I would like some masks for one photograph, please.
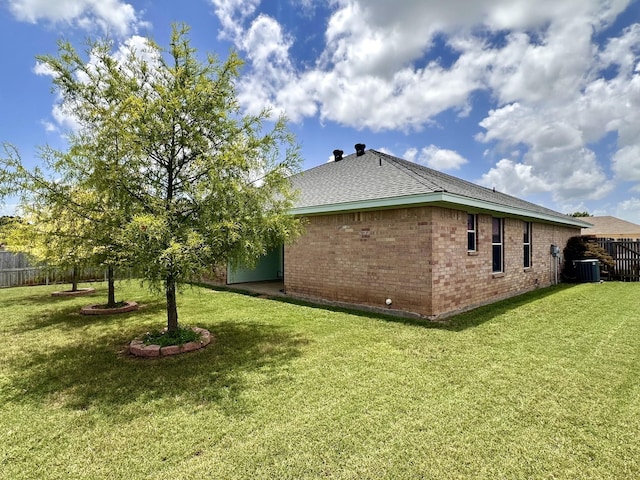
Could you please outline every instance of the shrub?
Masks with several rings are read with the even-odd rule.
[[[612,268],[615,266],[615,262],[611,256],[601,247],[595,242],[587,240],[580,236],[574,236],[569,239],[563,251],[564,257],[563,277],[567,280],[572,281],[576,279],[576,270],[573,262],[576,260],[591,259],[595,259],[599,260],[601,268],[605,267]]]
[[[195,331],[190,327],[185,327],[179,326],[177,330],[173,332],[170,332],[165,329],[160,331],[156,330],[145,334],[142,340],[145,345],[160,345],[161,347],[173,345],[181,345],[190,342],[200,340],[201,334]]]

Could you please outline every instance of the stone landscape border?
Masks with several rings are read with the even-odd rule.
[[[134,356],[147,358],[162,357],[170,356],[198,350],[207,346],[211,341],[211,335],[209,331],[205,329],[197,327],[192,327],[193,331],[200,334],[200,340],[185,343],[181,345],[173,345],[161,347],[160,345],[145,345],[142,340],[134,340],[130,342],[129,349],[129,353]]]
[[[80,313],[86,315],[105,315],[110,314],[123,313],[138,310],[139,306],[137,302],[131,301],[125,301],[123,306],[111,308],[102,308],[100,304],[95,304],[86,306],[82,308]]]

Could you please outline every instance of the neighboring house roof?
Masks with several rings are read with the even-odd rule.
[[[580,227],[589,227],[588,223],[581,220],[511,196],[375,150],[368,150],[362,155],[351,154],[338,161],[330,162],[297,174],[291,177],[293,187],[299,190],[299,196],[292,211],[293,214],[304,215],[417,205],[432,204],[466,209],[470,212],[498,212],[503,214]]]
[[[640,238],[640,225],[630,222],[611,216],[592,216],[585,219],[592,224],[592,227],[582,229],[582,235],[590,235],[598,237],[605,237],[612,236],[630,238]]]

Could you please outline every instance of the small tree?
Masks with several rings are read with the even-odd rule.
[[[19,220],[19,217],[15,216],[11,216],[3,215],[4,216],[0,216],[0,228],[10,225]]]
[[[72,135],[70,139],[71,147],[67,153],[53,152],[58,159],[55,169],[65,178],[65,183],[73,185],[76,190],[85,193],[81,196],[64,196],[70,215],[81,218],[91,226],[84,236],[85,246],[90,250],[92,263],[107,269],[107,309],[117,306],[115,295],[115,268],[127,265],[126,253],[129,248],[124,242],[122,230],[131,217],[127,202],[119,198],[117,189],[109,188],[117,173],[113,168],[122,158],[113,159],[113,155],[117,155],[117,149],[109,148],[98,149],[90,147],[85,138],[79,135]]]
[[[11,229],[16,223],[20,221],[20,218],[16,216],[0,216],[0,249],[4,249],[6,242],[7,231]]]
[[[25,253],[39,263],[43,263],[47,266],[71,271],[71,291],[78,291],[79,274],[82,268],[90,262],[91,252],[87,248],[81,233],[86,226],[84,220],[60,212],[57,208],[45,205],[22,205],[22,218],[5,228],[7,248],[12,251]]]
[[[127,212],[113,201],[113,192],[107,189],[96,189],[96,178],[105,175],[92,169],[92,163],[87,159],[78,136],[70,135],[71,149],[67,152],[61,152],[47,148],[41,149],[40,156],[44,168],[26,169],[17,150],[9,145],[4,145],[5,155],[0,158],[0,173],[3,179],[4,194],[18,194],[20,199],[20,208],[24,215],[22,221],[14,223],[10,229],[5,229],[11,249],[24,252],[47,265],[72,269],[72,291],[77,290],[78,274],[81,266],[88,265],[106,267],[108,274],[108,307],[116,306],[115,295],[114,268],[121,264],[122,252],[126,247],[121,243],[122,239],[119,229]]]
[[[256,116],[241,114],[234,89],[242,61],[233,52],[224,63],[209,55],[204,63],[198,61],[187,37],[188,27],[174,27],[170,47],[166,52],[150,40],[143,52],[132,51],[118,63],[112,56],[110,42],[102,41],[89,44],[91,63],[86,63],[69,43],[61,43],[58,57],[48,56],[38,58],[54,72],[53,82],[64,100],[64,107],[76,114],[83,128],[83,150],[91,153],[84,168],[105,174],[92,185],[99,193],[110,189],[129,213],[129,222],[123,228],[123,238],[128,247],[127,258],[137,267],[151,287],[165,291],[169,332],[178,330],[177,287],[213,266],[226,262],[250,263],[270,249],[294,237],[299,229],[299,222],[288,214],[293,197],[287,177],[299,167],[299,153],[282,117],[266,131],[263,124],[270,118],[267,110]]]
[[[16,148],[8,144],[3,144],[4,155],[0,157],[0,177],[2,181],[2,195],[19,195],[21,218],[4,228],[8,250],[25,253],[38,262],[45,263],[49,266],[72,270],[72,292],[78,289],[78,277],[81,266],[85,264],[90,254],[88,250],[82,246],[82,232],[86,225],[86,219],[68,214],[67,201],[60,201],[70,195],[61,192],[71,190],[48,179],[39,168],[28,170],[24,165]]]

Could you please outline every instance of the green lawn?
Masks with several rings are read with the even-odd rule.
[[[32,287],[0,290],[0,479],[201,479],[270,479],[333,478],[348,479],[489,478],[640,478],[640,284],[620,283],[587,284],[546,289],[457,316],[444,326],[303,306],[208,289],[190,288],[179,297],[180,322],[208,328],[216,338],[206,349],[180,356],[153,360],[131,358],[124,352],[129,339],[163,324],[164,304],[132,282],[118,285],[118,299],[135,300],[145,305],[140,311],[117,316],[89,317],[78,315],[78,307],[103,300],[107,288],[99,283],[97,297],[53,298],[48,294],[59,287]]]

